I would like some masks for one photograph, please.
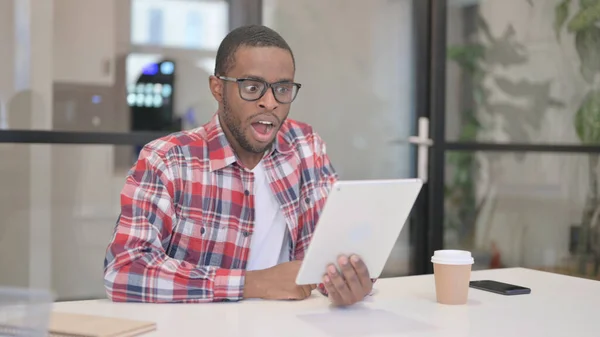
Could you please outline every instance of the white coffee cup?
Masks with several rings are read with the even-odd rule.
[[[439,250],[434,252],[434,256],[432,256],[431,261],[434,265],[434,272],[437,301],[442,304],[466,304],[468,297],[468,293],[471,270],[474,262],[472,255],[469,251],[457,250]]]

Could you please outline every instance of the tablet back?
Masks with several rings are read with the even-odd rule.
[[[337,257],[342,254],[348,255],[357,254],[364,260],[369,270],[371,278],[376,278],[380,276],[396,241],[411,211],[422,186],[422,181],[418,179],[339,181],[332,188],[320,217],[300,270],[296,280],[297,284],[320,284],[328,265],[337,261]]]

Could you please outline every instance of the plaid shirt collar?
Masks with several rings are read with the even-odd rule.
[[[204,127],[207,133],[207,144],[209,152],[210,167],[210,171],[216,171],[224,168],[236,162],[237,158],[221,126],[218,113],[215,113],[213,117]],[[281,154],[290,154],[293,150],[293,146],[289,140],[289,136],[286,131],[283,130],[287,128],[282,127],[277,133],[275,142],[267,154],[267,156],[271,155],[275,151]]]

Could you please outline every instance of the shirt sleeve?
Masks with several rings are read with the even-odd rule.
[[[121,212],[113,235],[108,246],[104,263],[104,282],[108,298],[117,302],[186,302],[235,301],[242,300],[245,271],[241,269],[226,269],[213,266],[198,267],[187,262],[168,257],[167,252],[176,218],[173,202],[177,183],[173,173],[174,171],[160,155],[146,146],[142,151],[139,159],[128,175],[126,182],[121,194]]]

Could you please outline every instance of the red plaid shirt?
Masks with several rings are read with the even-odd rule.
[[[144,147],[135,166],[130,171],[121,194],[121,213],[113,236],[108,247],[104,265],[105,286],[109,298],[115,301],[170,302],[204,302],[242,299],[246,268],[253,229],[254,216],[253,173],[239,165],[215,114],[211,121],[198,129],[180,132],[154,141]],[[271,151],[263,160],[272,191],[280,203],[291,237],[289,251],[290,260],[302,260],[307,248],[329,191],[337,176],[325,152],[325,144],[309,125],[288,119],[282,126]]]

